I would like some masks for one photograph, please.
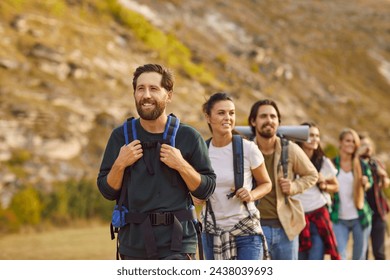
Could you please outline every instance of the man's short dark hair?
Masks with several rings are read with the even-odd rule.
[[[258,101],[253,104],[248,118],[248,123],[251,128],[253,135],[256,135],[255,127],[251,125],[252,121],[253,121],[256,119],[259,108],[264,105],[269,105],[274,107],[277,113],[278,121],[279,119],[279,125],[281,122],[281,117],[280,112],[277,105],[273,100],[268,99],[264,99]]]
[[[167,90],[167,91],[171,91],[173,90],[174,82],[174,77],[172,72],[168,69],[158,64],[146,64],[142,66],[139,66],[135,71],[133,77],[133,90],[135,91],[137,85],[137,81],[140,75],[144,73],[150,72],[154,72],[158,73],[162,75],[161,86]]]

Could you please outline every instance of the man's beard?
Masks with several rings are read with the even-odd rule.
[[[274,132],[270,131],[260,131],[259,134],[261,137],[269,139],[270,138],[272,138],[275,134]]]
[[[265,130],[264,128],[270,124],[265,124],[260,128],[262,129],[258,130],[258,133],[261,137],[266,138],[268,139],[273,137],[274,136],[276,132],[275,131],[277,130],[267,130],[269,129]]]
[[[155,104],[155,108],[151,111],[144,111],[141,104],[145,101],[143,100],[142,100],[138,103],[136,103],[136,108],[139,115],[142,119],[149,120],[156,120],[157,118],[161,116],[165,109],[165,102],[158,102]]]

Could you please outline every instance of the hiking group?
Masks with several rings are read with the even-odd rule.
[[[282,119],[276,102],[266,99],[257,101],[253,104],[248,117],[248,123],[252,132],[251,138],[240,135],[235,129],[235,105],[232,97],[224,92],[214,93],[203,105],[203,112],[211,133],[212,138],[205,140],[197,130],[181,122],[177,116],[166,112],[168,104],[172,101],[174,82],[173,72],[159,64],[147,64],[136,68],[133,77],[133,95],[139,118],[130,118],[112,131],[104,152],[97,180],[98,187],[104,198],[117,201],[112,216],[111,230],[112,240],[117,233],[117,259],[132,260],[158,259],[163,260],[192,260],[196,259],[219,260],[254,260],[269,259],[273,260],[324,259],[326,255],[335,260],[348,258],[347,247],[351,232],[353,240],[352,259],[367,259],[370,235],[374,259],[386,259],[385,250],[386,216],[389,209],[382,190],[390,185],[384,165],[375,158],[372,140],[366,135],[362,141],[353,129],[345,129],[340,133],[338,157],[331,159],[327,158],[320,145],[320,130],[313,122],[301,123],[309,127],[309,139],[305,142],[295,142],[277,134]]]

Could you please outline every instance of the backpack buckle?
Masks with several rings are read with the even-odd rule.
[[[236,192],[236,191],[232,192],[228,193],[230,194],[226,194],[227,198],[230,199],[235,196]]]
[[[168,225],[173,223],[173,217],[172,213],[150,213],[149,216],[152,226],[164,225]]]

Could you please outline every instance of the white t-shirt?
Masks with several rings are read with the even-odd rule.
[[[300,200],[305,213],[321,208],[330,201],[330,197],[329,193],[325,192],[321,192],[319,188],[315,185],[305,190],[303,193],[295,195],[294,198]],[[324,177],[325,180],[333,177],[337,175],[337,170],[329,159],[323,156],[323,163],[320,172]]]
[[[353,181],[354,179],[352,171],[348,172],[343,171],[341,168],[337,177],[339,184],[339,196],[340,200],[339,215],[339,219],[348,220],[354,219],[358,218],[358,214],[357,210],[355,206],[353,195]]]
[[[211,140],[209,148],[209,155],[211,163],[216,175],[216,187],[214,192],[210,199],[216,220],[217,226],[225,230],[229,230],[241,220],[250,215],[242,202],[238,198],[234,197],[228,199],[227,194],[231,193],[234,188],[234,178],[233,157],[232,142],[223,147],[214,147]],[[254,142],[243,139],[244,163],[244,182],[243,187],[249,190],[252,190],[252,175],[251,170],[260,166],[264,161],[264,157]],[[259,214],[258,210],[253,202],[247,204],[249,209],[252,214]],[[210,213],[207,213],[207,220],[212,223],[212,219]],[[203,209],[203,216],[205,210],[206,206]]]

